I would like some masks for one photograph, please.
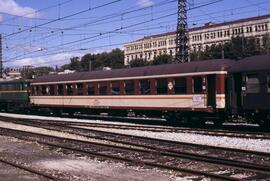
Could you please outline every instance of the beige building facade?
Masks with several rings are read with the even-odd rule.
[[[247,37],[256,37],[260,39],[264,36],[270,34],[270,13],[269,15],[265,15],[228,22],[216,24],[210,23],[206,24],[203,26],[189,29],[189,51],[199,51],[203,50],[208,46],[215,44],[223,44],[229,41],[234,37],[240,36]],[[157,56],[163,54],[168,54],[174,56],[175,52],[176,44],[175,45],[176,33],[174,32],[169,32],[156,35],[148,36],[138,40],[128,43],[124,44],[125,61],[125,65],[128,65],[130,61],[142,58],[148,61],[152,60]]]

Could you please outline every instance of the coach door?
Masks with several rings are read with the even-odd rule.
[[[235,98],[236,106],[237,110],[241,110],[242,106],[242,88],[241,90],[242,86],[242,74],[240,73],[235,73],[234,76],[234,84]]]
[[[207,75],[207,106],[209,107],[216,108],[216,75]]]

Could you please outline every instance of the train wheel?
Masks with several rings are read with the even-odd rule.
[[[62,112],[64,112],[60,109],[53,109],[52,111],[53,115],[57,117],[61,117],[62,116]]]
[[[171,125],[175,125],[179,123],[177,122],[179,122],[178,117],[176,113],[167,113],[165,116],[166,121]]]
[[[193,127],[201,127],[205,126],[205,121],[206,120],[202,119],[202,117],[194,117],[189,119],[189,124]]]
[[[264,120],[259,120],[258,123],[263,130],[270,130],[270,120],[268,119],[262,119]]]
[[[224,121],[223,119],[217,119],[213,121],[215,126],[217,127],[221,127],[223,125]]]

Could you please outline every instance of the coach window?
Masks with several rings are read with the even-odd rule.
[[[116,81],[118,82],[112,82],[111,85],[111,94],[114,95],[120,95],[120,82]]]
[[[99,95],[107,95],[107,83],[105,82],[101,83],[98,84],[99,90]]]
[[[46,95],[47,91],[47,89],[45,85],[42,85],[41,88],[41,93],[42,95]]]
[[[140,94],[143,95],[149,95],[150,93],[150,80],[147,80],[143,79],[145,80],[140,80]]]
[[[95,95],[95,87],[93,83],[88,83],[87,86],[87,94],[90,95]]]
[[[63,86],[64,85],[60,84],[58,86],[58,91],[57,91],[59,96],[63,95],[64,91],[63,90]]]
[[[246,76],[246,92],[249,93],[259,93],[260,91],[260,83],[259,78],[257,74],[250,74]]]
[[[73,95],[73,85],[72,84],[68,84],[66,85],[67,95]]]
[[[182,77],[184,78],[175,78],[174,81],[175,84],[174,87],[175,94],[186,94],[187,90],[186,82],[186,78]]]
[[[79,83],[75,86],[77,86],[77,95],[83,95],[83,84],[82,83]]]
[[[39,96],[40,94],[40,86],[35,86],[36,88],[36,95]]]
[[[168,92],[167,87],[168,87],[167,83],[167,79],[157,79],[156,82],[157,94],[161,95],[169,93]]]
[[[193,77],[192,81],[193,85],[193,93],[198,94],[203,92],[203,88],[202,90],[203,85],[203,81],[202,77]]]
[[[129,81],[125,81],[125,94],[128,95],[134,95],[135,91],[134,85],[134,81],[132,80],[127,80]]]
[[[49,88],[49,95],[53,96],[55,94],[54,91],[55,93],[55,89],[54,85],[50,85]]]

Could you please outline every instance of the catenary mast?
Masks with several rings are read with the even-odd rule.
[[[176,41],[176,57],[175,55],[176,62],[180,63],[189,62],[188,39],[188,33],[187,16],[187,12],[186,1],[188,0],[178,0],[178,17],[177,22]]]
[[[2,36],[0,33],[0,78],[4,78],[2,77],[3,75],[3,67],[2,54]]]

